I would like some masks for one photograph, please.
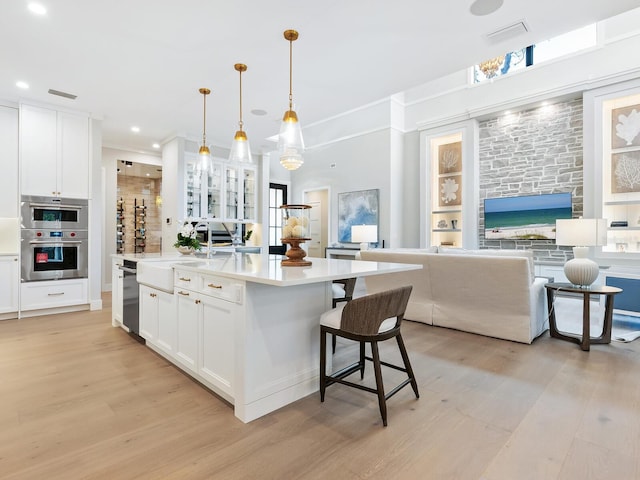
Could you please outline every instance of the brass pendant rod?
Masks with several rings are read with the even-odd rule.
[[[239,108],[240,113],[239,120],[239,128],[241,132],[243,127],[242,112],[242,70],[240,70],[239,73],[239,93],[240,91]]]
[[[290,80],[289,101],[289,110],[292,110],[292,59],[292,47],[293,41],[294,40],[290,39]]]

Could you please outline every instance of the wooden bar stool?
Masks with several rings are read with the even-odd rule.
[[[352,300],[357,278],[350,278],[334,280],[332,284],[332,305],[334,309],[339,302],[347,302]],[[336,347],[336,336],[332,335],[332,352],[335,353]]]
[[[400,328],[412,287],[406,286],[396,289],[377,293],[354,299],[340,307],[324,313],[320,318],[321,332],[320,359],[320,389],[321,401],[324,402],[326,387],[334,383],[339,383],[373,393],[377,394],[380,411],[384,426],[387,426],[387,417],[386,400],[392,396],[405,386],[410,383],[417,399],[419,395],[417,384],[401,334]],[[360,342],[360,357],[357,362],[331,374],[326,374],[326,337],[327,333]],[[404,367],[391,364],[380,360],[378,342],[384,341],[395,337],[403,360]],[[385,394],[381,370],[382,365],[407,373],[407,379]],[[365,360],[373,361],[376,384],[376,389],[345,380],[346,377],[357,371],[361,372],[361,380],[364,376]],[[371,347],[372,357],[366,357],[365,352],[365,343],[370,343]]]

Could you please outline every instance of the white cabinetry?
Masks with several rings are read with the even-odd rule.
[[[112,261],[112,326],[122,326],[123,322],[123,277],[124,279],[123,271],[119,268],[122,264],[123,260],[114,258]]]
[[[255,223],[257,214],[257,169],[252,166],[243,166],[226,163],[219,159],[214,159],[212,163],[212,173],[205,175],[198,171],[196,158],[187,154],[185,161],[185,211],[186,217],[204,218],[214,218],[229,222]]]
[[[0,256],[0,318],[14,318],[18,315],[11,315],[18,312],[19,302],[18,289],[20,284],[19,279],[19,264],[17,256]]]
[[[2,175],[0,175],[0,217],[15,217],[19,216],[18,197],[18,123],[18,109],[0,105],[0,157],[2,164]]]
[[[176,359],[198,375],[196,376],[231,401],[234,393],[234,325],[242,310],[243,286],[238,282],[227,278],[176,269],[176,293],[178,309],[178,347]]]
[[[151,343],[165,352],[170,355],[174,355],[175,351],[177,335],[176,303],[174,295],[144,285],[140,285],[139,299],[140,303],[140,334],[147,342]]]
[[[20,302],[22,311],[50,308],[67,307],[77,305],[82,305],[88,303],[87,288],[87,279],[71,279],[67,280],[58,280],[21,283],[21,293]]]
[[[75,198],[89,198],[89,118],[85,115],[64,112],[23,104],[21,108],[20,138],[21,156],[21,190],[23,195],[32,195],[61,196]]]

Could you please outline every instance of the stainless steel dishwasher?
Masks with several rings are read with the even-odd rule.
[[[137,270],[137,262],[123,259],[123,265],[119,266],[123,273],[123,324],[136,339],[140,341],[144,341],[139,335],[139,287],[136,276]]]

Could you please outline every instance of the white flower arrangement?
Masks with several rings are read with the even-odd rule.
[[[179,226],[177,236],[177,240],[173,246],[177,248],[182,246],[187,247],[193,248],[195,250],[200,250],[200,243],[196,237],[197,233],[190,220],[187,219]]]

